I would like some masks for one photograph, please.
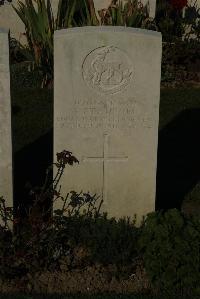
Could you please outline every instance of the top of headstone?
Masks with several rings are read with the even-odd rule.
[[[138,28],[127,27],[123,26],[85,26],[81,27],[77,27],[65,29],[56,30],[54,33],[56,35],[60,35],[68,33],[74,33],[93,32],[97,31],[100,32],[110,32],[108,31],[115,32],[123,32],[136,34],[152,36],[159,37],[163,36],[161,34],[161,33],[156,31]]]
[[[0,28],[0,33],[7,33],[8,35],[9,30],[5,28]]]

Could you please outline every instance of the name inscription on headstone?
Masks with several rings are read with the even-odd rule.
[[[113,100],[107,99],[107,101],[100,99],[78,99],[74,101],[73,107],[67,109],[67,111],[63,115],[56,118],[57,124],[60,128],[64,128],[64,127],[73,129],[78,128],[98,128],[111,129],[117,128],[121,129],[142,127],[145,128],[152,128],[153,124],[152,122],[153,120],[150,114],[153,114],[149,111],[145,116],[141,104],[137,103],[134,98],[130,98],[126,100],[124,99],[118,99]]]

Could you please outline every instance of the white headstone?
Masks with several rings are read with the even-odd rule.
[[[140,222],[142,216],[155,210],[156,171],[158,132],[162,41],[161,34],[157,32],[131,28],[104,26],[98,27],[87,27],[68,29],[56,31],[54,37],[54,135],[54,156],[59,152],[66,150],[70,151],[79,159],[80,164],[67,169],[61,181],[63,196],[72,190],[95,193],[101,196],[104,201],[101,211],[107,211],[109,216],[119,217],[128,216],[133,217],[136,213]],[[53,209],[61,208],[58,202]]]
[[[0,28],[0,142],[0,196],[3,196],[6,201],[6,206],[11,207],[13,206],[13,200],[12,177],[12,154],[11,131],[11,109],[10,86],[9,56],[8,31]]]

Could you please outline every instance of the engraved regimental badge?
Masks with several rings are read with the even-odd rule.
[[[132,68],[132,64],[129,58],[126,53],[118,48],[111,46],[105,46],[96,49],[89,53],[84,60],[82,67],[83,78],[87,85],[91,88],[101,93],[108,94],[113,94],[121,91],[129,84],[132,77],[133,72]]]

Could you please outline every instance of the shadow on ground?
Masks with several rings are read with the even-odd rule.
[[[158,152],[157,177],[156,210],[163,209],[180,208],[186,194],[193,189],[200,179],[200,109],[189,109],[182,112],[159,133]]]
[[[34,142],[30,144],[14,154],[14,203],[15,209],[19,204],[21,213],[21,215],[25,215],[25,209],[31,204],[30,189],[30,184],[34,187],[42,186],[45,182],[46,172],[47,168],[52,164],[53,160],[53,128],[48,133],[42,136]]]

